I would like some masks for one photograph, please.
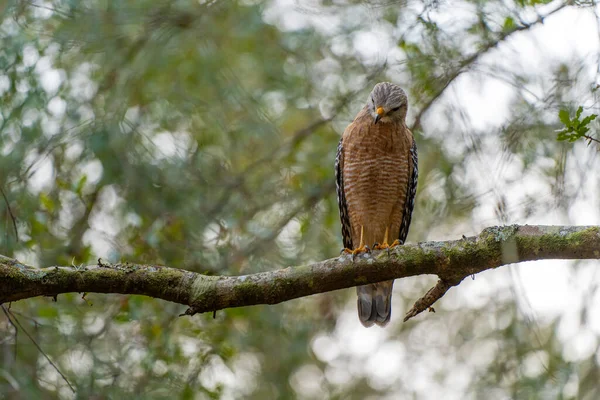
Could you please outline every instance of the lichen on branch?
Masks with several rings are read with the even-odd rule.
[[[371,283],[425,274],[435,274],[441,279],[406,315],[406,320],[429,308],[453,286],[457,286],[466,277],[490,269],[517,262],[550,259],[600,259],[600,226],[548,226],[512,225],[484,229],[479,235],[451,241],[434,241],[396,247],[390,251],[384,250],[358,256],[344,255],[312,264],[241,276],[208,276],[189,271],[164,266],[126,263],[106,263],[99,260],[96,265],[82,266],[56,266],[36,268],[4,256],[0,256],[0,304],[41,296],[54,296],[71,292],[135,294],[148,296],[187,305],[187,315],[205,312],[212,312],[226,308],[265,304],[274,304],[305,296]]]

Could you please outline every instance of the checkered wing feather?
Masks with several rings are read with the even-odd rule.
[[[417,190],[418,172],[418,154],[415,140],[414,139],[410,150],[412,162],[412,173],[410,178],[409,185],[406,195],[406,199],[404,205],[404,212],[402,217],[402,221],[400,226],[399,237],[400,242],[404,245],[409,229]]]
[[[345,248],[353,249],[350,220],[348,212],[344,189],[343,170],[343,163],[344,159],[343,150],[343,139],[340,139],[337,150],[335,165],[335,172],[337,196],[342,230],[343,244]],[[410,224],[410,216],[408,221]]]

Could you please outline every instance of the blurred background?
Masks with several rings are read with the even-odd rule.
[[[408,124],[414,131],[419,149],[419,187],[408,242],[456,239],[496,224],[600,224],[599,160],[597,144],[557,142],[558,110],[598,113],[600,9],[594,1],[309,1],[21,0],[0,3],[0,253],[37,266],[94,264],[98,258],[165,265],[208,274],[246,274],[337,257],[342,246],[333,171],[337,141],[377,81],[399,83],[409,94]],[[541,262],[505,267],[477,275],[451,290],[436,306],[436,310],[402,324],[403,313],[437,280],[432,275],[396,281],[392,321],[386,329],[364,329],[357,320],[354,288],[276,304],[225,310],[216,314],[178,317],[186,307],[141,296],[74,294],[32,299],[5,305],[0,318],[0,397],[8,399],[138,398],[149,399],[441,399],[595,399],[600,397],[598,262]],[[589,133],[598,132],[596,120]]]

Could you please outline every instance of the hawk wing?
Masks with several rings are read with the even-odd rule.
[[[408,185],[401,224],[399,234],[399,239],[402,244],[404,244],[407,237],[412,215],[417,188],[418,174],[418,154],[416,144],[416,142],[413,137],[412,145],[410,151],[412,166],[412,171]]]
[[[343,142],[343,138],[341,138],[338,145],[335,163],[335,172],[337,196],[342,230],[343,244],[346,249],[353,249],[351,233],[351,228],[344,189],[343,170],[344,161]],[[410,223],[410,217],[408,222]]]

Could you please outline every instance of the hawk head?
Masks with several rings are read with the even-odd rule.
[[[382,123],[399,122],[404,122],[407,112],[407,96],[403,89],[393,83],[383,82],[375,85],[368,98],[367,106],[375,124],[381,121]]]

